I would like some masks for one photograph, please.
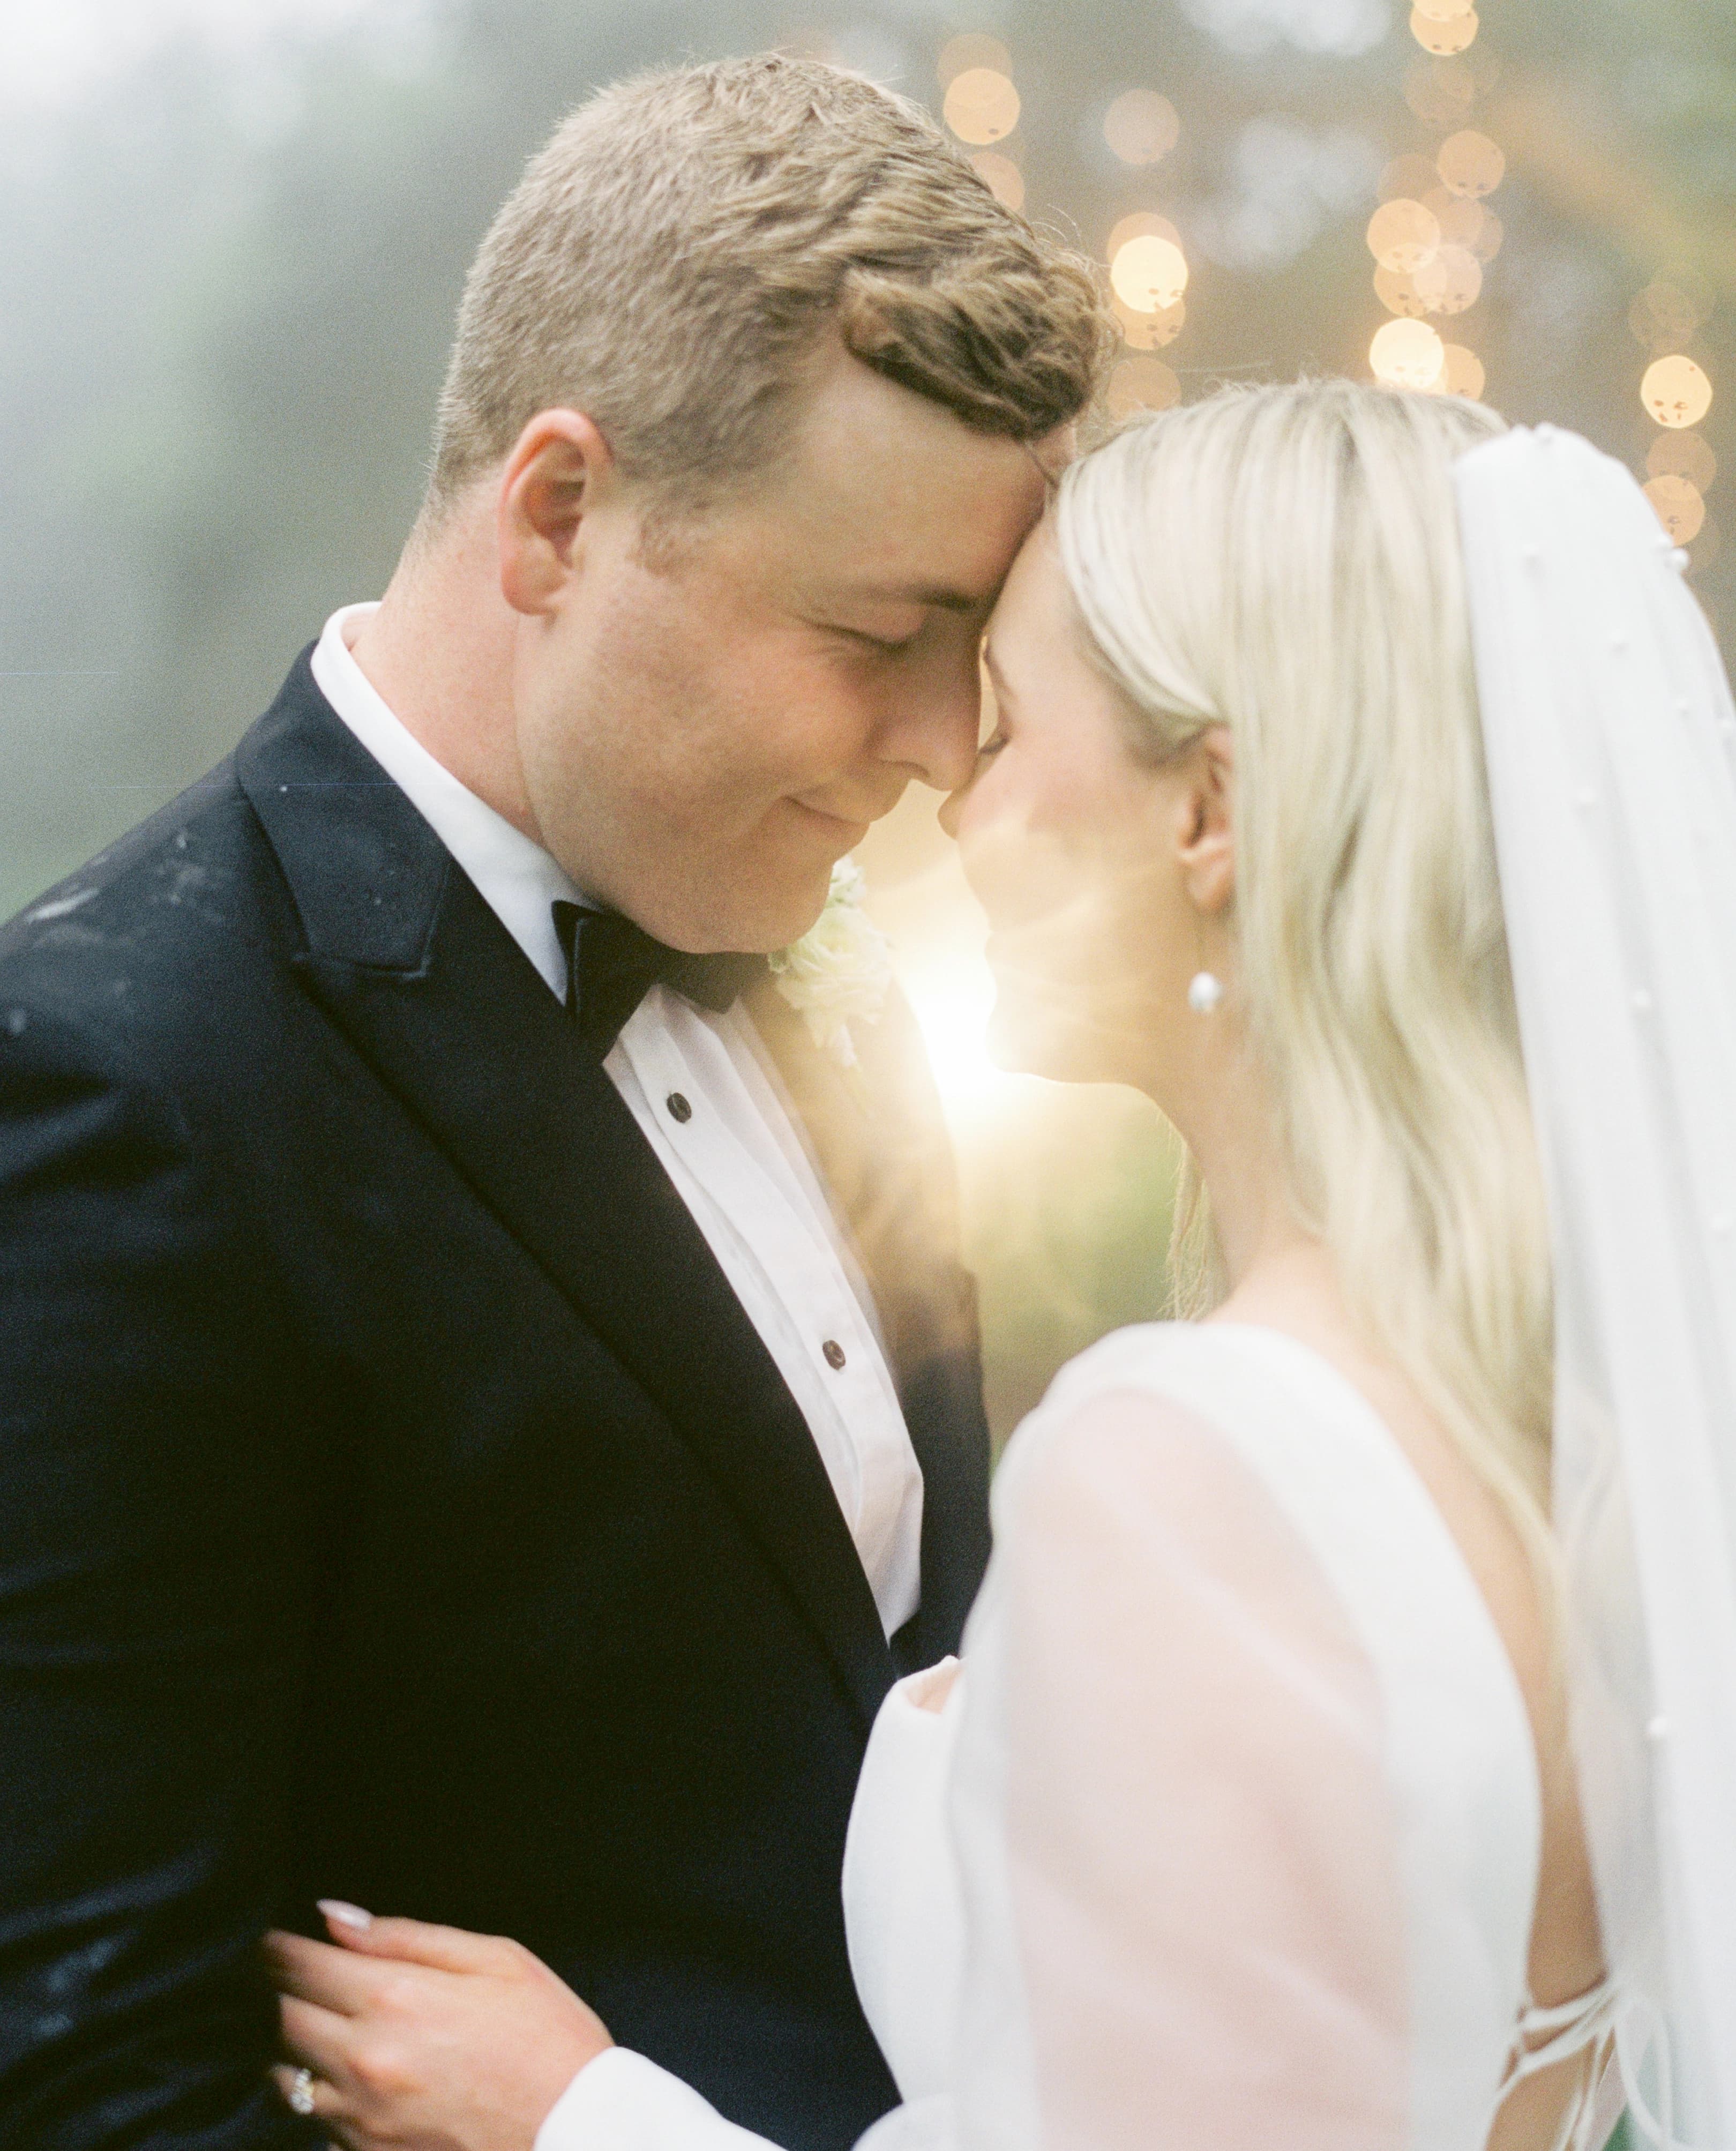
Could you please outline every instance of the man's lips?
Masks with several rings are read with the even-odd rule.
[[[825,827],[848,847],[858,843],[868,834],[873,821],[842,814],[792,796],[787,802]]]

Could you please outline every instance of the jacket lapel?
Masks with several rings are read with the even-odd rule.
[[[309,990],[468,1182],[659,1405],[710,1473],[822,1642],[864,1716],[872,1717],[892,1677],[892,1662],[859,1560],[804,1419],[695,1223],[606,1075],[583,1050],[564,1010],[430,828],[321,697],[303,657],[273,708],[241,744],[236,769],[277,854],[301,918],[306,945],[294,959]]]

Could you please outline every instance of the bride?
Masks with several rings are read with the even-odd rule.
[[[1012,1441],[995,1490],[996,1549],[964,1658],[903,1683],[880,1713],[857,1798],[843,1880],[857,1985],[904,2098],[860,2151],[1592,2151],[1626,2104],[1636,2141],[1714,2151],[1736,2144],[1736,721],[1711,640],[1632,479],[1572,435],[1515,431],[1472,404],[1332,383],[1236,391],[1136,423],[1073,466],[1010,577],[988,639],[1000,725],[949,817],[992,926],[1000,1058],[1055,1079],[1136,1085],[1181,1129],[1197,1175],[1179,1251],[1196,1318],[1116,1333],[1070,1364]],[[754,2138],[608,2033],[577,1997],[515,1944],[331,1906],[329,1945],[273,1936],[292,2102],[356,2151],[749,2151]]]

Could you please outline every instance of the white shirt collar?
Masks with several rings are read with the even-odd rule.
[[[556,899],[585,903],[581,891],[554,858],[462,783],[402,725],[363,673],[350,648],[350,639],[377,605],[362,602],[342,608],[329,617],[311,660],[314,680],[337,715],[415,806],[553,991],[564,1000],[567,991],[566,961],[550,908]]]

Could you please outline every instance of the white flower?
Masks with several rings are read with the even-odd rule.
[[[847,1068],[855,1065],[857,1055],[849,1026],[853,1020],[876,1020],[881,1015],[892,979],[888,941],[863,909],[866,879],[853,858],[845,858],[833,868],[828,899],[818,920],[805,936],[768,960],[778,992],[802,1015],[813,1043]]]

